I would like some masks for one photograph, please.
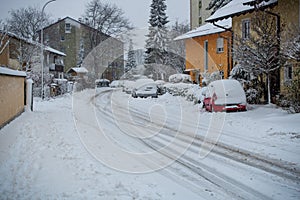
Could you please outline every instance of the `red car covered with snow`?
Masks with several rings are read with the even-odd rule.
[[[211,82],[208,86],[206,92],[205,97],[203,101],[204,106],[207,111],[214,112],[220,112],[241,111],[245,111],[247,110],[247,106],[245,93],[240,83],[236,80],[230,80],[232,79],[228,80],[219,80]]]

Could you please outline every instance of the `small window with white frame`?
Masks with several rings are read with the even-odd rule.
[[[244,19],[242,22],[242,38],[245,39],[249,39],[250,37],[250,19]]]
[[[71,33],[71,24],[70,23],[66,23],[65,26],[65,33]]]
[[[217,53],[223,53],[224,51],[224,38],[219,37],[217,40]]]

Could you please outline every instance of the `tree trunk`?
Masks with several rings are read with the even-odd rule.
[[[267,82],[268,86],[267,85],[268,88],[268,104],[271,104],[271,97],[270,84],[270,75],[268,72],[267,76],[267,80],[268,84]]]

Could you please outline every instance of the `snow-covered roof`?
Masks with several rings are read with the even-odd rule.
[[[210,22],[222,20],[230,17],[237,16],[253,11],[255,9],[254,6],[250,6],[249,3],[249,2],[253,2],[250,0],[232,0],[232,1],[223,7],[219,9],[212,15],[208,18],[207,17],[206,22]],[[260,8],[264,8],[269,6],[273,4],[276,4],[278,0],[263,0],[259,5]]]
[[[110,80],[106,79],[97,79],[96,78],[95,83],[104,82],[110,82]]]
[[[66,56],[66,54],[62,52],[48,46],[45,46],[45,50],[53,53],[58,55],[65,56]]]
[[[201,26],[196,29],[190,31],[182,35],[175,38],[174,40],[180,40],[185,39],[202,36],[218,33],[226,31],[225,30],[225,29],[215,26],[211,23],[208,23]],[[219,25],[226,28],[230,29],[232,25],[232,21],[230,17],[229,19],[222,20],[218,25]]]
[[[24,71],[20,71],[14,70],[4,67],[0,67],[0,74],[15,76],[19,76],[26,77],[26,73]]]
[[[72,70],[76,72],[77,73],[88,73],[88,70],[84,67],[73,67],[75,68],[71,68],[68,72],[70,72]]]
[[[19,36],[14,33],[10,32],[6,32],[7,36],[15,38],[19,40],[21,40],[27,43],[32,45],[41,47],[41,43],[39,43],[35,41],[24,38]],[[59,55],[64,56],[66,56],[66,54],[51,47],[44,45],[44,49],[49,52]],[[0,33],[3,33],[3,31],[0,31]]]

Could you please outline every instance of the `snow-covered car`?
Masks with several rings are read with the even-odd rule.
[[[123,90],[122,91],[128,94],[131,94],[134,87],[135,83],[134,81],[126,80],[125,79],[123,86]]]
[[[110,81],[107,79],[96,79],[95,82],[95,88],[104,87],[109,87]]]
[[[218,80],[210,83],[207,88],[206,94],[204,100],[204,105],[206,110],[212,112],[217,111],[215,112],[219,112],[226,111],[224,112],[235,111],[245,111],[247,110],[247,106],[245,93],[240,83],[236,80]]]
[[[158,95],[162,95],[166,93],[166,87],[165,86],[166,82],[162,80],[156,80],[155,82],[157,86],[158,90]]]
[[[156,84],[154,83],[147,83],[137,88],[134,88],[132,92],[132,97],[136,98],[139,97],[145,98],[150,97],[157,98],[158,96],[158,89]]]
[[[118,88],[123,86],[124,85],[124,81],[122,80],[115,80],[111,82],[110,85],[111,88]]]

